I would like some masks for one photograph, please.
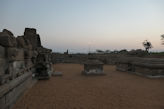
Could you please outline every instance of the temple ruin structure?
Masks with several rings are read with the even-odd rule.
[[[1,32],[0,33],[0,109],[10,109],[15,102],[18,98],[25,90],[33,85],[37,80],[38,79],[48,79],[51,75],[52,69],[51,54],[51,50],[43,47],[41,44],[39,33],[38,35],[35,28],[25,28],[24,35],[16,37],[13,34],[13,33],[6,29],[5,29]]]

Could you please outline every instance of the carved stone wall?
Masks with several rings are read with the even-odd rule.
[[[45,48],[41,46],[40,36],[37,34],[36,29],[32,28],[25,28],[25,30],[24,35],[16,37],[14,37],[13,33],[6,29],[5,29],[1,32],[0,33],[0,109],[8,109],[12,107],[12,105],[23,92],[29,87],[36,82],[38,77],[39,78],[41,74],[43,78],[47,78],[47,74],[49,79],[52,70],[51,55],[51,50]],[[46,68],[46,71],[43,73],[38,70],[39,65],[41,65]],[[37,57],[44,58],[43,60],[37,59],[39,58]],[[31,76],[35,74],[35,77]],[[43,76],[46,75],[45,77]]]

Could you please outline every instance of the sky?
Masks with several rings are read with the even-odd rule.
[[[134,49],[144,49],[141,43],[145,40],[149,40],[153,46],[152,51],[164,51],[164,45],[161,45],[161,35],[164,34],[164,0],[0,0],[0,29],[1,31],[5,28],[12,31],[16,37],[22,35],[25,27],[36,28],[38,33],[40,34],[42,44],[44,47],[51,48],[55,52],[63,52],[67,50],[67,49],[71,52],[84,52],[93,51],[97,49],[108,50],[118,50],[125,49],[129,50]]]

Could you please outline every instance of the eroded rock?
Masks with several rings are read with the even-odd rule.
[[[17,46],[17,42],[16,39],[11,32],[5,29],[1,32],[0,33],[0,45],[4,47],[16,47]]]

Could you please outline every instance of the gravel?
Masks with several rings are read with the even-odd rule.
[[[38,82],[30,89],[18,100],[13,109],[164,109],[164,79],[150,79],[138,76],[124,72],[115,71],[115,66],[107,65],[104,66],[104,72],[106,72],[106,76],[89,76],[89,77],[80,75],[83,69],[83,65],[77,64],[56,64],[54,68],[58,71],[63,72],[63,77],[53,77],[49,80],[42,80]]]

